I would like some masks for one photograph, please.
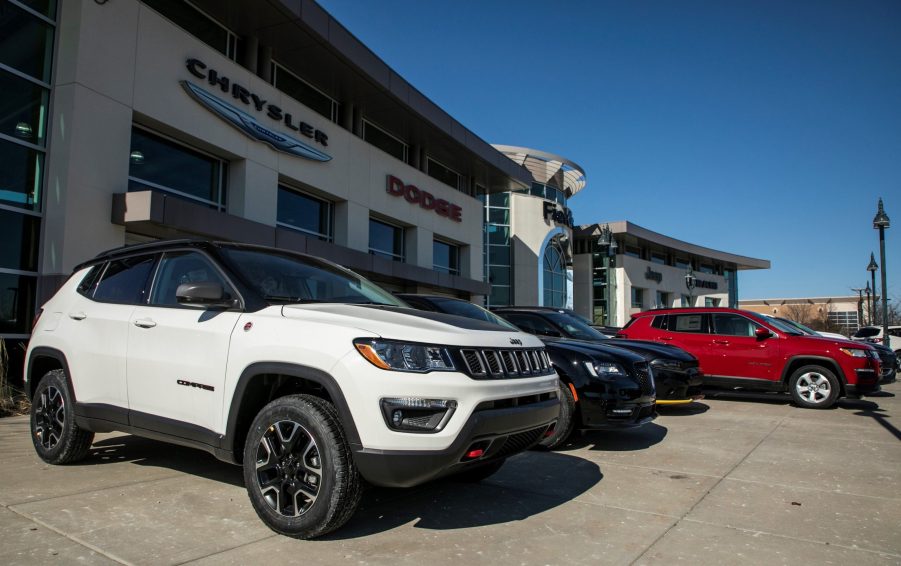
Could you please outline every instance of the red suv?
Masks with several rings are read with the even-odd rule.
[[[680,308],[654,310],[635,314],[617,337],[674,344],[697,356],[706,385],[772,391],[789,391],[797,405],[808,408],[828,408],[841,396],[858,396],[879,390],[879,356],[871,346],[857,342],[804,335],[799,330],[768,316],[748,311],[724,308]]]

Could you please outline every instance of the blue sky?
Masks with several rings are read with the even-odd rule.
[[[889,296],[901,301],[901,2],[896,0],[818,1],[582,1],[320,0],[321,5],[408,81],[487,142],[538,148],[565,156],[585,167],[589,185],[569,202],[578,224],[626,219],[650,229],[697,244],[772,261],[772,269],[740,273],[740,298],[846,295],[869,280],[865,270],[871,250],[878,256],[878,236],[871,224],[880,195],[894,224],[887,232]]]

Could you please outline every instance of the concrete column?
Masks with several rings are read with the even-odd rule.
[[[275,227],[277,218],[278,178],[278,172],[255,161],[245,159],[231,163],[229,167],[228,191],[227,196],[227,210],[229,214],[266,224]]]
[[[264,80],[271,83],[272,81],[272,72],[271,68],[272,56],[272,48],[264,45],[259,45],[257,49],[258,54],[257,59],[257,75]]]
[[[354,125],[354,116],[356,105],[352,102],[345,102],[340,105],[340,110],[341,114],[339,117],[339,125],[345,129],[352,132]]]
[[[423,172],[427,174],[427,154],[425,146],[419,146],[418,149],[419,158],[419,162],[418,169]]]
[[[246,36],[241,38],[244,44],[244,52],[239,63],[253,73],[258,73],[259,63],[259,39],[255,36]]]
[[[342,246],[361,251],[368,252],[369,246],[369,209],[363,205],[350,201],[345,201],[335,204],[335,243]]]
[[[481,246],[476,247],[470,246],[460,246],[460,261],[461,275],[470,279],[483,280],[485,275],[484,270],[484,263],[483,250]]]
[[[416,169],[420,169],[420,161],[421,163],[420,154],[420,146],[417,144],[412,144],[409,149],[409,162],[410,166]]]
[[[351,116],[352,122],[352,126],[351,131],[355,136],[359,137],[363,137],[363,122],[361,109],[356,105],[354,105]]]
[[[415,265],[429,269],[433,269],[433,246],[434,232],[420,227],[411,227],[405,229],[405,246],[406,264]]]

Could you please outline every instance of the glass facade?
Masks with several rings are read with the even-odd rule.
[[[463,190],[463,177],[458,173],[431,158],[427,158],[427,175],[458,190]]]
[[[370,217],[369,226],[369,252],[374,255],[397,261],[405,261],[404,248],[404,232],[403,228],[374,219]]]
[[[185,199],[205,204],[218,209],[223,209],[225,204],[224,196],[225,164],[222,160],[212,157],[140,128],[134,127],[132,133],[129,172],[129,191],[157,189]]]
[[[560,245],[559,240],[555,238],[546,247],[542,262],[543,268],[543,301],[542,306],[559,307],[565,307],[567,302],[567,280],[566,261],[564,251]]]
[[[404,162],[408,162],[408,146],[398,138],[390,134],[386,131],[365,120],[363,122],[363,139],[367,142],[387,153]]]
[[[510,193],[498,193],[486,196],[481,190],[479,199],[485,204],[484,247],[485,276],[491,287],[490,295],[486,299],[486,306],[508,306],[513,304],[511,255],[510,244]]]
[[[0,0],[0,118],[0,339],[27,338],[35,311],[41,226],[43,209],[42,191],[48,130],[51,67],[55,30],[56,0],[31,0],[17,3]]]
[[[239,43],[237,36],[213,19],[198,9],[183,0],[141,0],[146,4],[177,25],[203,42],[232,60],[236,60]]]
[[[556,202],[564,206],[567,204],[567,200],[565,192],[551,185],[533,182],[531,188],[519,191],[518,192],[526,194],[530,194],[547,200]]]
[[[458,246],[438,240],[433,240],[433,268],[437,271],[458,275],[460,272],[460,251]]]
[[[325,200],[313,197],[289,187],[279,185],[278,192],[277,215],[277,225],[288,227],[325,241],[331,241],[333,237],[332,227],[333,209],[332,204]]]
[[[272,62],[272,84],[277,88],[334,123],[337,119],[337,103],[330,97],[278,64]]]

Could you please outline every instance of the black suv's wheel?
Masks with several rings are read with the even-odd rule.
[[[560,400],[560,412],[553,433],[539,442],[539,446],[552,450],[564,444],[571,434],[573,430],[575,422],[576,404],[572,391],[567,383],[560,381],[558,393]]]
[[[245,444],[243,461],[244,479],[252,505],[265,524],[278,533],[304,539],[320,536],[339,528],[353,515],[361,497],[361,482],[335,408],[324,400],[309,395],[291,395],[274,400],[263,408],[253,421]]]
[[[82,460],[87,454],[93,441],[94,433],[80,428],[75,422],[73,397],[69,389],[65,371],[58,369],[46,373],[39,382],[32,400],[30,416],[31,435],[36,452],[41,459],[50,464],[66,464]]]
[[[840,393],[840,386],[837,378],[831,371],[821,366],[809,365],[798,368],[791,376],[789,380],[789,390],[795,403],[804,408],[825,409],[833,405]]]

